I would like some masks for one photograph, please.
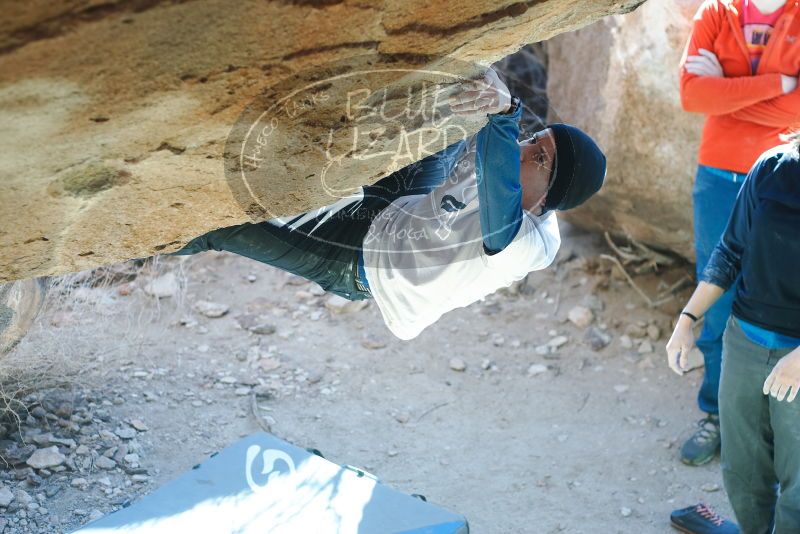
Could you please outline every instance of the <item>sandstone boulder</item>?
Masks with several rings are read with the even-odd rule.
[[[42,278],[15,281],[11,283],[0,285],[0,356],[10,351],[27,333],[44,304],[47,291],[47,286]]]
[[[543,0],[534,2],[490,1],[371,0],[263,1],[68,0],[61,2],[18,2],[7,5],[0,26],[0,192],[0,282],[80,270],[122,260],[176,250],[190,239],[214,228],[298,212],[323,205],[384,174],[399,162],[390,157],[353,157],[368,148],[371,155],[396,154],[407,130],[443,132],[430,116],[399,116],[380,133],[374,128],[350,150],[325,152],[331,137],[342,145],[357,125],[377,122],[350,114],[348,95],[360,96],[374,110],[380,106],[379,92],[358,93],[369,76],[374,87],[383,86],[389,110],[407,107],[407,88],[424,80],[446,86],[456,77],[475,76],[477,63],[488,65],[523,46],[577,28],[609,14],[632,10],[644,0]],[[245,155],[259,161],[259,175],[272,181],[266,189],[261,182],[231,183]],[[229,136],[252,134],[252,144],[262,143],[264,150],[241,155]],[[466,132],[475,132],[482,124],[478,121],[455,124]],[[591,43],[586,56],[606,52]],[[277,122],[264,120],[268,108]]]
[[[682,112],[678,89],[678,64],[691,28],[691,20],[700,0],[651,0],[629,15],[609,17],[580,30],[549,40],[548,94],[553,114],[563,121],[575,124],[591,133],[608,154],[607,182],[600,194],[582,208],[565,215],[569,220],[589,229],[629,235],[641,241],[673,250],[688,258],[693,258],[691,192],[696,163],[696,155],[702,124],[702,115]]]

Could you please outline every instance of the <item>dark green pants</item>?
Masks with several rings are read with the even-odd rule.
[[[226,251],[241,255],[317,282],[325,290],[339,295],[350,300],[363,300],[371,295],[359,286],[356,278],[358,255],[361,241],[369,225],[369,220],[348,220],[346,225],[339,220],[338,225],[326,224],[325,230],[348,228],[349,232],[336,236],[321,232],[309,235],[301,230],[295,230],[287,225],[277,225],[270,222],[250,223],[215,230],[194,239],[173,255],[189,255],[209,250]]]
[[[735,318],[730,318],[723,339],[723,358],[719,398],[722,447],[722,467],[725,488],[743,534],[766,534],[774,532],[778,534],[800,533],[800,397],[791,403],[781,402],[762,393],[763,383],[779,359],[792,349],[766,349],[748,339]]]
[[[363,187],[363,195],[350,202],[344,201],[279,222],[248,223],[215,230],[194,239],[173,255],[189,255],[208,250],[228,251],[268,264],[316,282],[325,290],[351,300],[362,300],[371,296],[358,279],[358,260],[364,240],[373,220],[385,208],[398,198],[409,195],[424,195],[443,183],[452,170],[464,146],[464,142],[457,142],[441,151],[395,172],[372,185]]]

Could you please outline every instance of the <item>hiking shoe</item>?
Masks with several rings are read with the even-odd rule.
[[[717,514],[710,506],[701,503],[696,505],[681,509],[675,510],[670,514],[670,524],[676,529],[689,534],[740,534],[739,527],[734,523],[724,519]]]
[[[680,452],[680,456],[683,463],[693,466],[698,466],[707,463],[713,459],[720,448],[720,435],[719,416],[715,414],[710,414],[697,422],[697,430],[683,445]]]

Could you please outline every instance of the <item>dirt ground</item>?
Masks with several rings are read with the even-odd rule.
[[[29,444],[56,446],[65,459],[53,468],[31,469],[0,464],[0,495],[15,495],[7,507],[0,507],[0,532],[65,532],[155,489],[236,440],[260,429],[256,416],[278,436],[300,446],[319,448],[331,460],[363,467],[399,491],[424,494],[429,501],[465,515],[475,533],[667,533],[669,510],[703,500],[730,517],[717,461],[697,469],[684,466],[677,460],[677,449],[700,414],[694,399],[703,370],[679,378],[665,367],[663,352],[672,317],[686,293],[657,310],[650,309],[622,278],[608,276],[609,265],[596,257],[610,250],[599,237],[565,227],[558,263],[512,289],[451,313],[410,343],[392,338],[373,303],[358,311],[331,311],[320,288],[266,266],[224,253],[163,261],[160,274],[172,268],[186,287],[166,298],[152,297],[154,276],[142,274],[136,280],[107,288],[76,290],[62,309],[49,309],[17,350],[16,357],[55,351],[86,356],[91,363],[73,391],[46,393],[30,399],[44,408],[23,419],[21,435],[6,425],[0,453]],[[688,273],[684,266],[636,280],[652,294]],[[578,327],[566,318],[576,304],[595,310],[592,327]],[[609,345],[595,352],[584,337],[593,326],[612,337]],[[198,311],[201,300],[230,307],[222,317],[211,318]]]

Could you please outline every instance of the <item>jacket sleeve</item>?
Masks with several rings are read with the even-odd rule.
[[[522,220],[522,189],[520,181],[520,149],[517,140],[519,133],[519,125],[522,109],[521,105],[510,115],[490,115],[488,123],[477,133],[476,146],[476,172],[480,219],[484,248],[488,255],[496,254],[506,248],[513,240],[519,230]]]
[[[738,195],[732,212],[723,235],[713,251],[707,264],[699,279],[727,290],[735,283],[741,271],[742,254],[747,244],[753,215],[757,202],[757,196],[756,185],[758,181],[758,177],[765,169],[763,159],[759,159],[747,176]]]
[[[780,73],[774,73],[737,77],[721,77],[699,76],[687,72],[685,65],[688,55],[699,55],[698,49],[714,50],[714,42],[720,31],[721,25],[725,23],[725,13],[720,11],[718,0],[707,0],[700,8],[694,18],[692,32],[685,48],[680,64],[680,92],[682,108],[686,111],[717,115],[731,113],[756,103],[783,95]]]
[[[744,107],[730,115],[734,118],[770,127],[787,129],[800,127],[800,91],[795,91],[784,95]]]

